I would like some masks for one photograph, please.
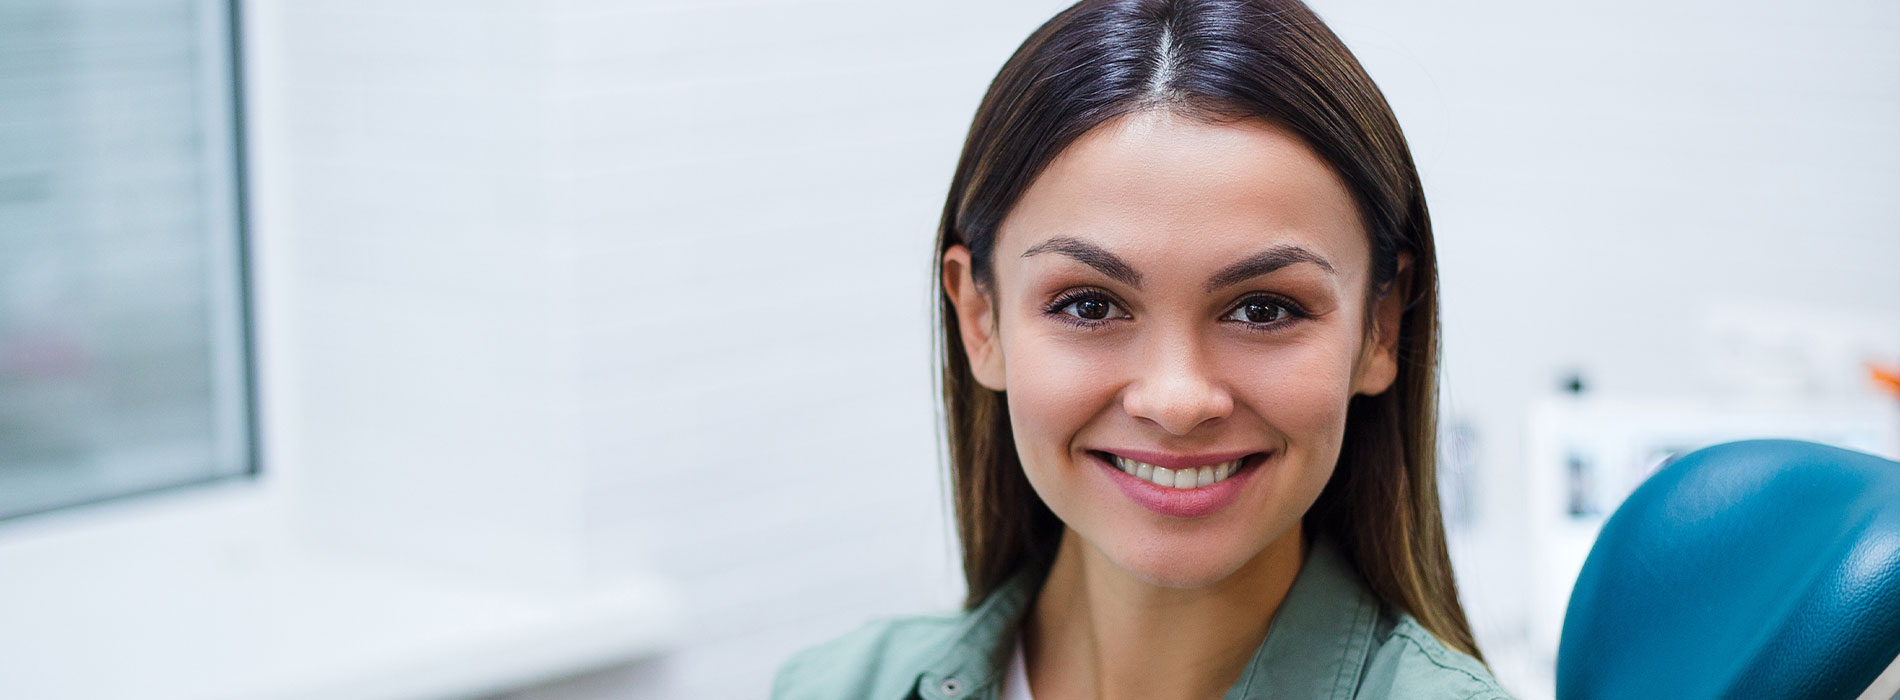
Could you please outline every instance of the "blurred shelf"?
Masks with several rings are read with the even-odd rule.
[[[505,691],[541,681],[654,656],[670,647],[678,621],[672,594],[657,580],[635,579],[570,591],[527,590],[389,563],[350,561],[299,549],[273,529],[258,509],[218,508],[153,517],[138,523],[43,532],[33,523],[0,523],[0,697],[45,699],[254,700],[292,699],[367,700],[458,697]]]

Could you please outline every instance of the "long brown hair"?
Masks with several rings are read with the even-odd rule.
[[[947,196],[939,230],[934,284],[940,285],[942,254],[955,244],[969,247],[975,281],[988,291],[996,228],[1037,175],[1079,135],[1117,116],[1156,108],[1208,120],[1264,119],[1290,128],[1342,175],[1362,212],[1372,253],[1371,294],[1395,292],[1407,295],[1401,321],[1398,376],[1387,392],[1350,398],[1345,438],[1334,474],[1303,520],[1305,530],[1332,536],[1379,599],[1411,615],[1449,646],[1480,659],[1451,574],[1435,479],[1436,383],[1438,341],[1436,261],[1425,198],[1406,141],[1383,95],[1341,41],[1300,0],[1085,0],[1058,14],[1026,39],[993,81],[975,116]],[[944,396],[951,478],[968,591],[965,607],[975,607],[1015,569],[1053,555],[1063,527],[1028,484],[1015,448],[1004,395],[977,384],[961,342],[952,301],[938,285]],[[1399,276],[1400,255],[1412,257],[1409,276]]]

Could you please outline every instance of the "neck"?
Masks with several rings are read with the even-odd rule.
[[[1049,574],[1023,627],[1025,660],[1033,693],[1040,700],[1147,698],[1159,700],[1204,700],[1221,698],[1237,679],[1261,642],[1307,554],[1298,524],[1234,573],[1204,588],[1170,588],[1135,579],[1066,527]]]

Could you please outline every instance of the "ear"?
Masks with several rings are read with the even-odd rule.
[[[945,291],[955,308],[960,338],[971,366],[971,371],[978,383],[991,390],[1000,392],[1005,390],[1003,357],[998,339],[996,321],[991,297],[974,281],[969,248],[955,244],[945,252],[942,261],[943,283]]]
[[[1396,379],[1398,367],[1397,348],[1405,303],[1410,296],[1412,256],[1408,253],[1400,253],[1395,277],[1387,288],[1380,291],[1372,301],[1372,328],[1360,360],[1358,375],[1355,379],[1353,390],[1354,394],[1377,395],[1387,390]]]

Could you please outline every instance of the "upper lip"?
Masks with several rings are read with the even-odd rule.
[[[1170,469],[1182,469],[1216,465],[1242,459],[1263,451],[1259,450],[1236,451],[1216,453],[1184,454],[1138,450],[1106,449],[1098,451],[1128,459]]]

